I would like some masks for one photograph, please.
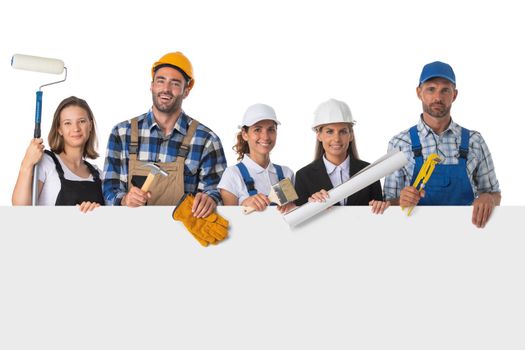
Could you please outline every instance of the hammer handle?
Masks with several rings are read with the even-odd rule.
[[[155,177],[155,175],[151,173],[149,173],[141,189],[143,192],[147,192],[149,189],[149,188]]]

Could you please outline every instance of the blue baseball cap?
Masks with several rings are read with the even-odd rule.
[[[429,63],[424,66],[420,76],[419,85],[433,78],[443,78],[448,80],[454,84],[456,84],[455,73],[450,65],[439,61],[434,61],[436,62]]]

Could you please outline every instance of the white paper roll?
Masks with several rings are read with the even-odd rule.
[[[64,70],[64,64],[63,60],[42,57],[19,54],[15,54],[12,58],[11,63],[12,67],[16,69],[55,74],[61,74]]]
[[[401,168],[407,164],[408,160],[402,151],[396,150],[387,154],[365,168],[353,176],[346,182],[328,191],[329,197],[325,202],[309,202],[284,215],[284,218],[290,227],[296,226],[301,223],[328,208],[336,203],[366,187],[384,177]]]

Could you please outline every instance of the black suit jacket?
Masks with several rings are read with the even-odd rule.
[[[322,157],[300,169],[296,174],[295,183],[295,188],[299,198],[295,202],[298,206],[306,203],[311,195],[323,189],[328,191],[333,188],[331,181],[327,173]],[[382,200],[382,191],[380,181],[378,181],[365,188],[347,198],[346,206],[365,205],[369,205],[369,201],[373,199]],[[350,176],[352,176],[364,168],[370,164],[360,160],[350,158]]]

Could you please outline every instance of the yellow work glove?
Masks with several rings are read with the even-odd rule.
[[[216,244],[227,237],[229,222],[215,212],[204,218],[197,218],[193,216],[192,209],[194,199],[193,195],[190,194],[185,196],[175,209],[173,212],[173,219],[182,222],[186,228],[202,246],[208,246],[209,243]]]

